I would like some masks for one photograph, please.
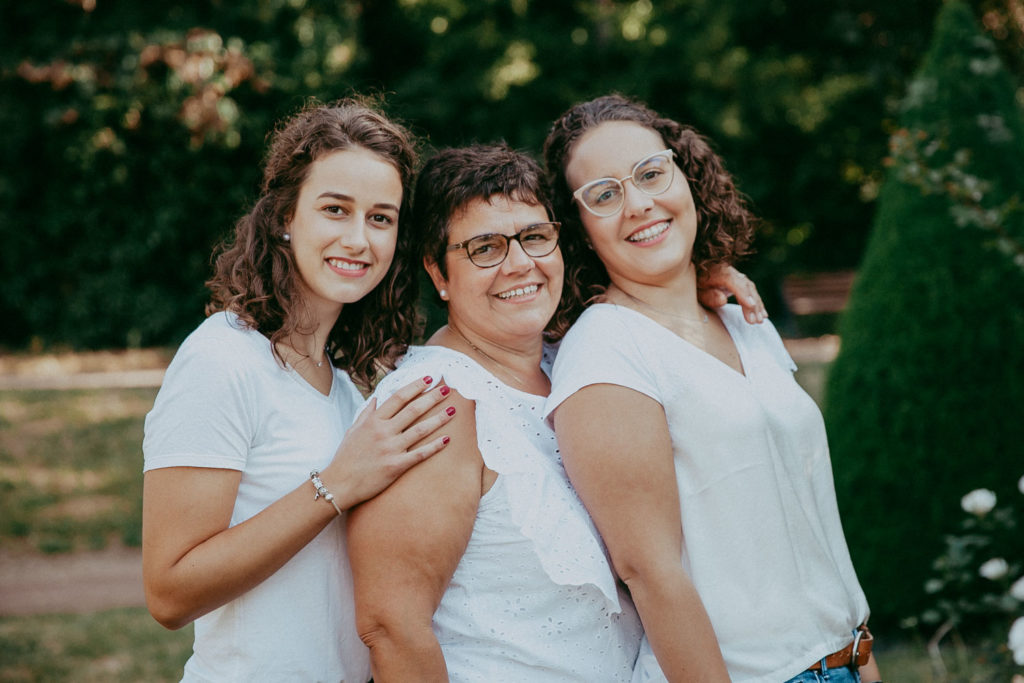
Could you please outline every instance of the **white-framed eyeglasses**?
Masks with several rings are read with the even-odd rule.
[[[507,257],[511,241],[517,241],[528,256],[538,258],[551,254],[557,246],[560,222],[542,222],[529,225],[513,235],[495,233],[481,234],[459,243],[449,245],[445,251],[464,249],[473,264],[484,269],[500,265]]]
[[[664,193],[671,185],[674,178],[675,165],[673,161],[674,153],[670,148],[644,157],[634,166],[630,174],[620,179],[610,178],[601,178],[588,182],[573,192],[573,197],[584,207],[593,214],[600,217],[612,216],[620,211],[624,203],[624,181],[631,180],[636,188],[648,195],[658,195]]]

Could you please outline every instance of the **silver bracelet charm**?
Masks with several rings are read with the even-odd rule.
[[[312,470],[310,474],[310,479],[316,491],[314,496],[314,500],[318,500],[321,496],[334,507],[340,517],[342,511],[335,501],[333,494],[328,491],[319,476],[320,472],[317,470]]]

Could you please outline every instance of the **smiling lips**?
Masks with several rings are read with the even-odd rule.
[[[668,230],[670,221],[664,220],[638,231],[628,236],[627,241],[640,244],[652,241]]]
[[[501,292],[496,295],[500,300],[510,300],[516,298],[529,296],[535,293],[539,290],[539,285],[535,284],[531,284],[523,287],[518,287]]]
[[[360,276],[367,272],[369,267],[369,263],[348,260],[339,258],[329,258],[325,260],[333,270],[341,275],[348,277],[355,277]]]

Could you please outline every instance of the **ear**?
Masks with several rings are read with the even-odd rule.
[[[447,280],[443,275],[436,261],[429,257],[424,257],[423,261],[423,265],[435,288],[440,293],[448,288]],[[447,301],[447,294],[440,297]]]

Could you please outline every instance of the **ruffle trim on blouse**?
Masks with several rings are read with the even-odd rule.
[[[410,381],[409,377],[427,374],[439,378],[466,398],[475,401],[478,446],[486,465],[504,478],[513,522],[531,543],[544,571],[553,582],[560,585],[594,585],[601,591],[612,613],[621,613],[616,583],[605,548],[588,514],[568,480],[555,447],[545,448],[542,444],[553,438],[553,432],[543,420],[544,397],[520,392],[502,383],[469,357],[445,347],[411,347],[395,371],[381,381],[375,392],[379,403]],[[549,354],[545,354],[546,370],[550,369]],[[528,453],[538,453],[540,457],[524,457]]]

